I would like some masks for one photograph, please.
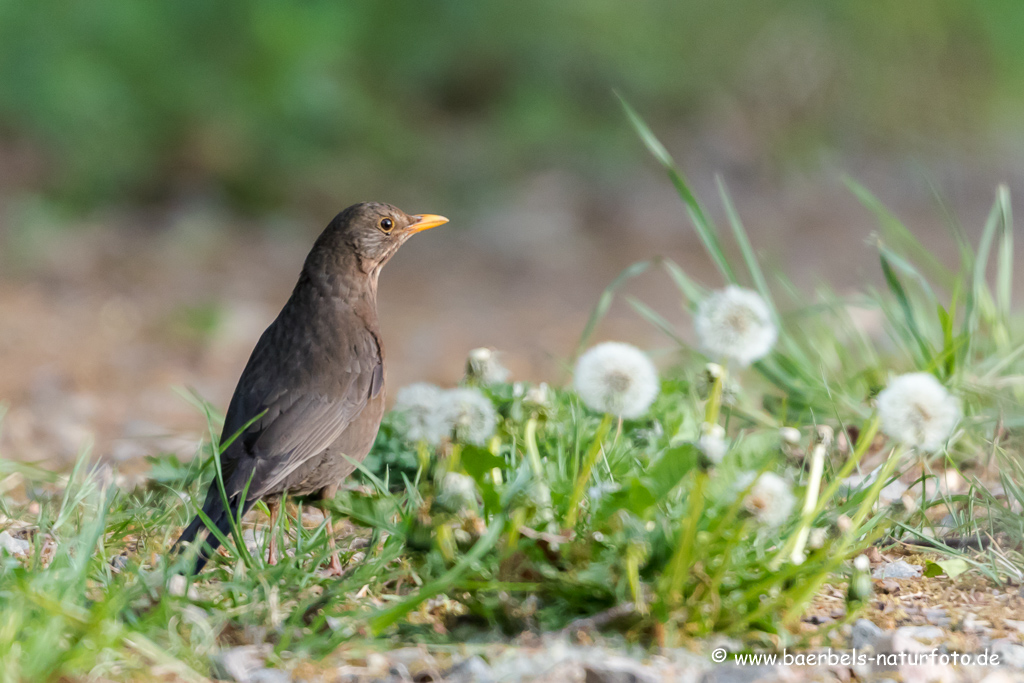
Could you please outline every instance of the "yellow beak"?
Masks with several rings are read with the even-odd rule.
[[[428,214],[417,215],[411,216],[414,220],[409,226],[409,232],[416,233],[423,231],[442,225],[450,221],[443,216]]]

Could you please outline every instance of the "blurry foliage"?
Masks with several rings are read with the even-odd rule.
[[[470,198],[519,172],[551,162],[607,173],[632,148],[610,90],[622,89],[657,123],[720,119],[723,106],[766,152],[785,151],[853,138],[887,143],[910,129],[925,139],[975,126],[996,100],[1018,100],[1024,73],[1019,36],[1024,28],[1024,6],[1012,0],[965,3],[949,0],[928,3],[779,1],[622,3],[603,0],[579,3],[350,2],[112,2],[0,1],[0,146],[21,149],[26,144],[44,161],[28,182],[84,206],[110,201],[153,202],[197,193],[218,195],[237,208],[259,211],[287,202],[304,202],[412,183]]]

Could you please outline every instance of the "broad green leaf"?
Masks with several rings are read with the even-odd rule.
[[[945,575],[952,579],[964,573],[969,569],[969,565],[965,560],[957,558],[951,558],[947,559],[934,561],[927,561],[924,576],[931,577]]]

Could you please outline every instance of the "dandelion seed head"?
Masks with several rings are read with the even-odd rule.
[[[732,361],[744,367],[768,354],[776,342],[777,331],[766,303],[758,293],[733,285],[708,295],[699,305],[695,318],[696,333],[704,350],[714,358]]]
[[[477,388],[457,388],[442,393],[442,414],[447,433],[458,441],[475,445],[483,446],[494,433],[497,425],[497,414],[492,401]]]
[[[744,501],[744,506],[754,517],[760,523],[768,527],[778,527],[788,519],[796,503],[796,499],[788,482],[778,475],[771,472],[764,472],[757,479]],[[748,473],[740,479],[744,489],[749,485],[754,473]]]
[[[443,507],[455,513],[470,507],[475,507],[477,503],[477,488],[476,483],[470,476],[455,472],[449,472],[444,475],[438,488],[437,502]]]
[[[740,392],[740,386],[735,380],[727,375],[723,367],[716,363],[708,363],[703,371],[696,377],[695,387],[700,398],[705,400],[709,398],[716,383],[720,378],[724,378],[722,382],[722,394],[721,399],[722,405],[736,405]]]
[[[815,527],[810,530],[809,535],[808,546],[812,549],[816,550],[822,548],[825,544],[828,538],[828,529],[820,527]]]
[[[539,408],[546,408],[550,407],[551,401],[551,392],[547,383],[541,382],[540,384],[530,387],[525,393],[524,398],[524,402],[532,406]]]
[[[792,445],[799,445],[801,438],[801,434],[798,428],[790,427],[782,427],[779,431],[780,438],[785,443]]]
[[[878,395],[877,404],[882,430],[890,437],[908,446],[927,452],[934,452],[941,449],[953,431],[961,415],[959,401],[930,373],[908,373],[893,378],[885,389]]]
[[[725,430],[721,425],[704,423],[702,427],[702,432],[698,442],[698,447],[710,463],[714,465],[720,464],[728,450],[728,444],[725,439]]]
[[[510,372],[500,363],[497,352],[491,348],[481,347],[470,351],[467,358],[466,371],[467,378],[485,385],[503,383],[508,379]]]
[[[593,410],[629,419],[640,417],[647,411],[659,392],[659,383],[656,369],[649,359],[637,348],[629,344],[614,342],[606,342],[593,347],[581,356],[576,365],[574,376],[574,386],[582,401]]]
[[[867,572],[870,568],[870,561],[867,555],[862,554],[857,556],[854,560],[853,564],[855,569],[861,572]]]
[[[535,479],[528,487],[526,494],[529,504],[538,509],[549,509],[552,505],[552,501],[550,489],[546,483]]]
[[[402,415],[406,430],[405,435],[408,440],[414,442],[423,441],[435,447],[449,434],[444,413],[444,390],[432,384],[426,383],[415,383],[402,388],[397,392],[394,410]]]
[[[595,505],[599,503],[604,497],[615,493],[621,489],[620,485],[614,482],[607,481],[594,484],[587,489],[587,497]]]

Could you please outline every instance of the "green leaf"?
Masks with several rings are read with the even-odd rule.
[[[965,560],[958,558],[949,558],[949,559],[934,561],[927,561],[924,573],[924,577],[936,577],[944,574],[950,578],[955,578],[968,570],[969,566]]]
[[[650,489],[649,482],[635,477],[630,480],[626,486],[610,496],[604,501],[599,509],[601,513],[594,519],[603,521],[620,510],[627,510],[642,519],[647,517],[648,513],[653,509],[658,502]]]
[[[650,482],[648,487],[657,502],[663,502],[668,495],[697,465],[699,452],[696,446],[690,442],[667,450],[646,472],[646,477]]]
[[[504,469],[508,466],[504,459],[491,453],[488,449],[466,444],[462,448],[460,460],[467,473],[479,482],[483,479],[485,474],[495,468]]]

